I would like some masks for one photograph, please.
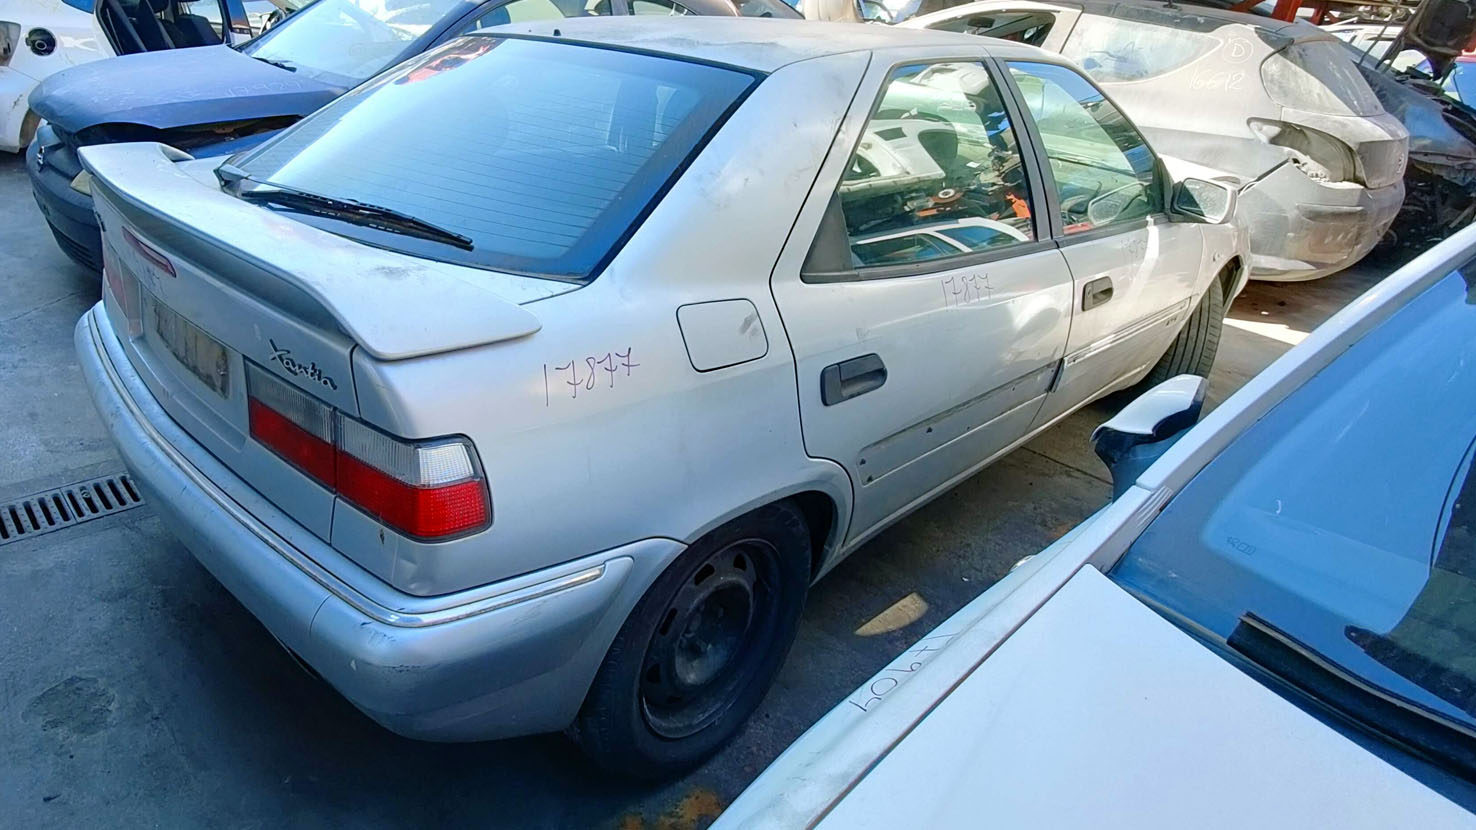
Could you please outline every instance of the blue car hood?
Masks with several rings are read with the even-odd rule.
[[[345,90],[243,55],[228,46],[210,46],[127,55],[81,65],[49,76],[30,93],[30,107],[42,117],[72,133],[103,123],[128,123],[163,129],[277,116],[308,115],[342,94]]]

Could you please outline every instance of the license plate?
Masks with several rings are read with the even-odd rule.
[[[223,397],[228,397],[229,366],[226,347],[192,323],[156,300],[153,304],[156,333],[175,358],[205,385]]]

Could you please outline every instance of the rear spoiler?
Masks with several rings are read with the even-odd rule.
[[[542,328],[538,318],[519,304],[573,290],[574,284],[505,274],[413,257],[354,242],[236,198],[180,168],[192,158],[181,151],[155,142],[90,146],[81,150],[82,163],[93,176],[93,196],[107,198],[126,216],[142,214],[178,229],[179,254],[188,260],[192,249],[214,248],[302,290],[334,320],[342,332],[375,358],[394,361],[525,337]]]

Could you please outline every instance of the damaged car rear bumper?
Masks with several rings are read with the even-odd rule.
[[[1398,213],[1405,197],[1403,181],[1381,188],[1368,188],[1353,182],[1328,183],[1313,180],[1288,163],[1243,190],[1236,217],[1250,232],[1252,243],[1252,279],[1279,281],[1301,281],[1322,277],[1357,263],[1379,242]]]
[[[449,741],[481,740],[560,730],[572,722],[612,639],[645,587],[637,574],[670,561],[683,549],[681,543],[665,539],[644,540],[533,573],[449,595],[420,597],[401,593],[366,572],[269,503],[214,458],[170,419],[133,369],[99,303],[78,322],[74,340],[89,391],[128,468],[159,516],[205,567],[283,643],[370,717],[399,734],[419,739]]]

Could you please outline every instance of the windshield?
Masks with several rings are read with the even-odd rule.
[[[241,47],[243,53],[261,60],[283,63],[306,75],[335,86],[353,86],[378,73],[407,54],[411,47],[451,13],[459,13],[467,7],[465,0],[317,0]]]
[[[1111,578],[1157,607],[1286,676],[1236,641],[1257,642],[1256,631],[1271,631],[1322,667],[1323,677],[1339,676],[1339,686],[1433,717],[1436,725],[1476,728],[1476,477],[1471,474],[1476,422],[1476,279],[1456,272],[1427,290],[1370,333],[1234,441],[1173,500],[1114,569]],[[1350,714],[1377,730],[1398,735],[1388,723]]]
[[[515,273],[578,280],[593,277],[662,190],[754,81],[749,74],[684,61],[572,44],[471,35],[415,59],[340,98],[241,160],[237,165],[254,179],[391,209],[471,239],[470,251],[311,215],[302,220],[363,241],[417,255]]]

